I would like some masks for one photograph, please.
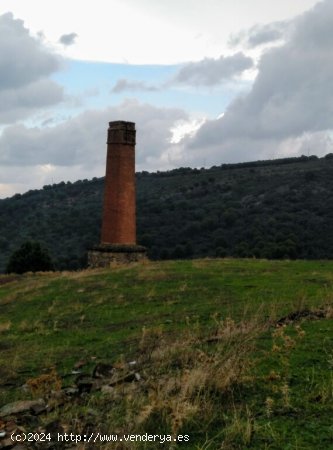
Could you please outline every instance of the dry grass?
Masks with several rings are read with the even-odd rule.
[[[43,374],[37,377],[31,378],[26,381],[26,386],[34,398],[42,397],[46,398],[54,391],[60,391],[62,385],[62,381],[54,368],[53,367],[49,373]]]
[[[115,386],[104,401],[112,407],[104,421],[106,429],[110,429],[119,434],[157,433],[174,436],[199,431],[203,435],[209,432],[214,423],[226,422],[222,432],[210,439],[199,448],[192,440],[193,448],[211,449],[216,448],[231,449],[235,439],[240,439],[244,447],[251,441],[255,426],[252,414],[248,407],[241,409],[233,403],[235,389],[248,381],[250,372],[253,366],[253,351],[257,337],[270,326],[268,321],[264,323],[257,317],[246,320],[237,323],[230,318],[215,321],[214,329],[208,332],[195,323],[189,325],[183,333],[175,335],[170,332],[166,333],[161,327],[143,329],[136,364],[136,369],[142,378],[140,382]],[[131,442],[116,447],[107,445],[103,448],[140,449],[140,442]],[[117,366],[122,367],[127,364],[121,359]],[[221,447],[215,447],[219,441]]]
[[[161,267],[158,266],[151,262],[150,262],[142,266],[141,265],[139,272],[138,270],[137,278],[138,280],[147,281],[161,281],[166,280],[170,278],[170,274],[165,270],[161,270]]]
[[[10,329],[12,325],[12,323],[9,319],[8,321],[2,322],[0,322],[0,333],[5,332],[9,330],[10,330]]]
[[[49,277],[39,277],[34,274],[31,276],[22,276],[20,283],[15,283],[14,288],[7,293],[1,296],[0,300],[0,304],[9,303],[15,301],[25,301],[28,296],[32,293],[41,289],[49,284]]]
[[[164,333],[159,328],[143,331],[140,347],[141,353],[139,364],[142,368],[142,375],[144,380],[144,386],[128,399],[127,412],[128,410],[127,427],[132,424],[133,430],[142,429],[149,429],[150,423],[160,423],[162,428],[171,434],[175,435],[192,422],[205,421],[207,417],[213,418],[214,414],[221,415],[221,409],[216,410],[216,404],[223,396],[231,392],[235,385],[240,384],[251,366],[250,355],[255,340],[262,331],[264,326],[254,319],[248,322],[235,323],[232,319],[228,318],[217,323],[214,332],[207,335],[192,326],[187,333],[176,339]]]

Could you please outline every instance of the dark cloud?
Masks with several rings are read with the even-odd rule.
[[[154,86],[148,85],[144,82],[140,81],[131,81],[124,79],[119,79],[111,91],[113,93],[120,93],[126,91],[145,91],[152,92],[160,90],[158,89],[160,88]]]
[[[30,36],[28,31],[24,26],[23,21],[15,19],[10,12],[0,16],[0,90],[21,87],[51,74],[60,68],[60,61],[57,56],[47,51],[42,45],[40,41]]]
[[[0,138],[0,165],[13,166],[29,166],[50,164],[57,166],[73,166],[92,167],[101,166],[102,173],[105,162],[105,144],[108,122],[114,120],[127,120],[137,122],[138,146],[137,156],[139,164],[149,164],[150,158],[156,158],[168,147],[172,134],[171,130],[179,120],[184,120],[189,117],[182,109],[158,108],[145,104],[141,104],[134,100],[129,100],[120,105],[100,111],[87,111],[57,126],[46,128],[28,128],[22,125],[15,125],[7,127]]]
[[[329,0],[317,4],[314,8],[298,17],[293,21],[293,30],[288,41],[281,47],[273,48],[263,54],[258,67],[258,75],[249,94],[238,98],[228,107],[221,119],[209,121],[203,125],[189,145],[191,150],[211,147],[223,159],[225,154],[239,160],[244,159],[247,151],[249,156],[245,159],[255,159],[266,149],[266,154],[273,154],[289,147],[289,151],[293,151],[292,147],[294,142],[310,134],[319,135],[333,129],[333,3]]]
[[[59,42],[65,46],[69,46],[74,44],[76,39],[78,36],[75,32],[67,34],[62,35],[59,39]]]
[[[10,12],[0,16],[0,122],[5,123],[27,116],[37,108],[43,106],[48,106],[58,102],[63,98],[63,93],[61,87],[48,79],[50,75],[61,68],[62,63],[59,57],[52,53],[44,47],[41,40],[31,36],[21,20],[15,19]]]
[[[248,39],[248,45],[252,48],[256,46],[273,42],[280,40],[285,36],[286,27],[285,23],[280,22],[269,25],[260,27],[255,27],[250,35]]]
[[[17,119],[26,117],[40,108],[44,108],[57,103],[63,100],[63,88],[51,80],[43,79],[38,81],[16,89],[12,89],[0,90],[0,123],[5,124],[15,122]]]
[[[254,48],[258,46],[275,42],[287,38],[291,25],[290,21],[280,21],[262,25],[256,25],[248,30],[239,33],[231,36],[229,40],[229,46],[245,45],[249,48]]]
[[[254,66],[253,60],[242,53],[239,52],[231,56],[222,56],[218,59],[206,58],[200,61],[189,63],[182,67],[173,81],[179,83],[184,83],[194,85],[200,85],[213,86],[219,84],[224,81],[229,80]]]

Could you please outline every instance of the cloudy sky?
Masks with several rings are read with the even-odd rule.
[[[250,0],[158,0],[97,0],[90,2],[31,0],[0,0],[0,198],[62,181],[104,176],[106,132],[109,120],[127,120],[137,122],[137,170],[166,170],[181,166],[208,167],[225,163],[310,154],[323,155],[333,151],[333,0]]]

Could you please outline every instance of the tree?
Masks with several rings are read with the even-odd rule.
[[[42,247],[39,242],[27,241],[21,245],[21,247],[12,254],[8,262],[6,269],[6,273],[16,273],[21,274],[30,271],[34,272],[39,271],[46,271],[53,270],[53,266],[52,261],[47,249]]]

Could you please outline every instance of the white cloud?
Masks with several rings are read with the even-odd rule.
[[[61,68],[61,59],[44,47],[41,41],[31,36],[21,20],[14,19],[11,12],[0,16],[0,123],[8,123],[28,116],[38,108],[55,104],[61,101],[63,97],[63,89],[56,83],[48,79],[50,75]]]
[[[197,119],[183,120],[176,123],[175,127],[171,129],[172,135],[170,142],[172,144],[177,144],[187,137],[191,137],[195,135],[196,132],[205,121],[205,119],[201,118],[203,119]]]
[[[160,156],[170,147],[173,134],[172,130],[179,122],[188,120],[188,114],[181,109],[167,108],[158,108],[132,100],[127,100],[120,105],[103,110],[95,110],[87,111],[61,124],[47,128],[28,128],[21,124],[6,127],[0,139],[0,163],[3,172],[10,173],[22,172],[29,180],[25,186],[35,185],[37,180],[53,179],[57,182],[64,180],[86,177],[103,176],[105,168],[106,137],[108,122],[114,120],[124,120],[136,122],[137,132],[137,169],[156,169],[155,163],[160,160]],[[15,179],[14,186],[18,183],[17,178],[7,177],[8,182]]]
[[[236,8],[234,0],[209,0],[205,3],[195,0],[160,2],[153,0],[97,0],[97,4],[81,3],[79,14],[76,3],[60,0],[52,7],[45,1],[2,0],[0,8],[12,7],[16,15],[25,18],[25,25],[10,14],[0,15],[0,124],[9,124],[0,136],[1,192],[17,189],[21,191],[47,183],[103,175],[105,162],[105,143],[107,123],[111,120],[131,120],[137,123],[138,136],[137,157],[137,170],[161,170],[182,165],[198,166],[293,155],[306,152],[322,154],[333,150],[328,133],[332,128],[333,106],[333,4],[328,0],[320,2],[314,9],[291,21],[290,16],[314,4],[317,0],[294,0],[241,2]],[[89,110],[60,124],[53,118],[77,113],[80,108],[53,111],[46,115],[45,109],[64,100],[63,89],[50,78],[61,66],[61,60],[46,46],[46,42],[58,43],[60,35],[68,44],[74,43],[76,32],[81,37],[75,45],[67,45],[66,54],[84,59],[160,63],[191,61],[178,74],[178,82],[199,86],[214,86],[241,74],[252,65],[252,60],[242,53],[232,55],[225,53],[227,37],[231,31],[245,28],[250,30],[239,36],[238,44],[247,46],[251,55],[256,59],[263,46],[280,42],[280,47],[266,49],[261,58],[251,91],[231,103],[217,120],[208,120],[203,124],[193,121],[191,115],[183,110],[190,93],[182,88],[175,93],[182,109],[156,107],[131,100],[104,110]],[[152,81],[132,81],[127,71],[113,88],[114,93],[134,92],[138,95],[157,89]],[[17,119],[30,118],[37,111],[44,121],[43,127],[33,128],[17,123]],[[198,96],[190,107],[201,111],[202,90],[191,88],[191,94],[198,91]],[[100,81],[98,89],[108,91],[117,78]],[[155,97],[167,103],[161,92],[166,86],[161,84]],[[74,77],[70,81],[78,90],[81,79]],[[218,95],[229,95],[224,87]],[[34,115],[29,124],[38,123]],[[110,28],[110,16],[115,20]],[[66,32],[75,29],[75,34]],[[100,107],[99,99],[94,104]],[[272,23],[262,24],[269,19]],[[221,105],[227,101],[221,98]]]
[[[206,122],[199,130],[194,138],[186,144],[187,151],[195,158],[198,152],[208,152],[221,161],[239,161],[279,155],[281,148],[288,148],[292,152],[293,145],[313,134],[313,142],[318,142],[319,135],[322,149],[323,145],[322,134],[333,128],[333,3],[329,0],[320,3],[310,11],[296,18],[293,24],[293,31],[289,39],[283,46],[269,50],[263,54],[258,67],[258,75],[249,94],[239,97],[229,105],[222,118]]]
[[[28,25],[35,33],[42,30],[49,41],[56,45],[60,36],[73,29],[81,37],[75,45],[65,47],[66,55],[78,59],[118,62],[128,61],[132,63],[147,64],[162,64],[201,60],[205,57],[217,57],[227,49],[226,43],[229,35],[236,30],[248,28],[255,23],[264,23],[284,20],[314,5],[317,0],[256,0],[236,2],[232,0],[180,0],[159,1],[153,0],[97,0],[93,2],[80,2],[61,0],[51,3],[44,0],[1,0],[0,11],[12,10],[18,17],[24,17]]]

